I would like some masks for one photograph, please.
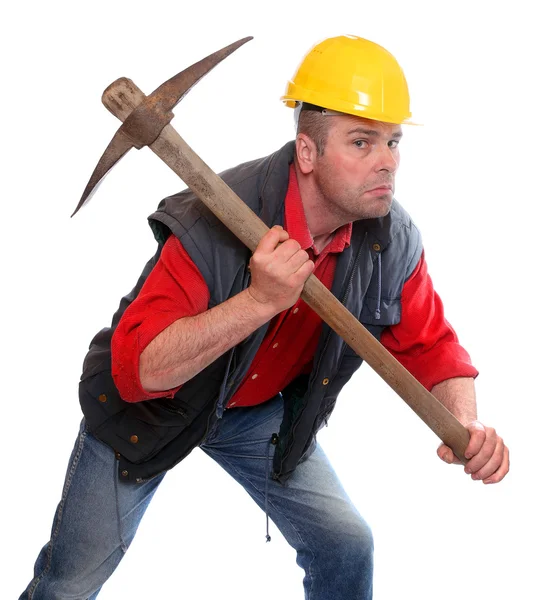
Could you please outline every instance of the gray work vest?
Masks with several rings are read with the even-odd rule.
[[[112,447],[119,457],[119,476],[125,481],[142,481],[172,467],[201,443],[215,419],[221,418],[227,404],[246,374],[268,328],[268,322],[234,348],[227,352],[186,383],[173,399],[163,398],[129,404],[121,399],[112,378],[110,344],[113,332],[127,307],[136,297],[159,257],[162,246],[171,233],[176,235],[206,280],[210,293],[209,309],[248,287],[250,277],[247,268],[251,253],[188,189],[164,200],[148,220],[159,245],[156,254],[150,259],[132,291],[123,298],[109,328],[102,329],[93,339],[85,359],[80,385],[80,401],[88,426],[94,435]],[[422,248],[420,234],[405,211],[395,201],[387,217],[354,221],[351,243],[338,257],[332,292],[378,340],[384,328],[400,321],[402,287],[420,259]],[[284,390],[284,414],[273,461],[273,478],[285,482],[298,464],[314,446],[316,432],[328,421],[340,390],[363,361],[328,326],[323,325],[311,375],[299,377]],[[283,223],[290,164],[293,159],[294,143],[290,142],[272,155],[240,165],[221,174],[224,180],[269,227]]]

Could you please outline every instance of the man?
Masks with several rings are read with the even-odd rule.
[[[429,278],[419,233],[407,214],[393,199],[402,127],[411,118],[405,77],[393,56],[379,46],[361,38],[346,36],[327,39],[313,48],[300,65],[282,100],[296,111],[297,139],[268,157],[237,166],[222,175],[230,186],[271,228],[252,255],[188,190],[164,200],[149,220],[160,247],[145,268],[133,291],[123,299],[110,327],[99,332],[91,342],[80,385],[80,400],[85,417],[75,446],[49,544],[39,553],[34,578],[20,598],[95,598],[132,540],[144,512],[166,471],[199,446],[238,481],[267,514],[276,524],[297,553],[297,562],[304,570],[305,597],[311,600],[366,599],[372,597],[373,547],[370,529],[348,499],[315,437],[330,415],[339,392],[362,361],[298,298],[309,274],[314,273],[406,367],[450,409],[471,433],[466,472],[488,484],[500,481],[509,469],[508,449],[494,430],[477,422],[473,380],[477,372],[444,316],[442,306]],[[458,463],[449,447],[439,447],[440,459]]]

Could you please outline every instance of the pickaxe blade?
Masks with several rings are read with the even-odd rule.
[[[248,36],[219,50],[190,66],[165,82],[139,104],[125,119],[103,154],[92,175],[76,208],[71,217],[75,215],[91,198],[100,183],[105,176],[124,155],[133,147],[140,149],[153,143],[158,137],[163,129],[173,118],[172,110],[188,92],[199,81],[218,64],[245,43],[254,38]],[[108,93],[110,88],[120,80],[118,80],[106,89],[103,96]]]
[[[164,109],[167,112],[173,109],[193,86],[197,83],[211,70],[223,60],[244,44],[253,39],[253,36],[248,36],[208,56],[194,64],[168,80],[156,89],[147,99],[154,105],[160,104]]]
[[[120,159],[134,146],[134,142],[121,131],[122,125],[118,130],[106,149],[99,161],[88,183],[78,204],[71,217],[75,215],[81,207],[89,201],[99,186],[102,180]]]

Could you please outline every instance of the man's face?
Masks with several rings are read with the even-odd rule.
[[[347,115],[323,117],[332,119],[323,154],[315,156],[313,170],[318,190],[323,197],[324,202],[331,212],[347,222],[359,219],[385,216],[390,210],[393,198],[395,178],[400,159],[398,144],[402,134],[401,126]]]

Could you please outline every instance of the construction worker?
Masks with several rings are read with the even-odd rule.
[[[310,600],[358,600],[373,598],[373,542],[370,528],[347,496],[315,437],[333,411],[338,394],[363,361],[299,298],[305,281],[313,272],[390,352],[450,410],[470,432],[465,472],[486,483],[500,482],[509,469],[509,454],[499,434],[477,421],[474,382],[477,372],[444,315],[443,307],[429,277],[419,230],[393,197],[403,125],[411,122],[407,81],[395,58],[381,46],[356,36],[340,36],[321,41],[304,57],[281,100],[295,111],[297,138],[271,155],[231,168],[221,176],[270,228],[252,255],[188,189],[164,200],[148,220],[159,246],[132,291],[123,298],[110,326],[93,337],[80,381],[80,401],[84,416],[72,456],[50,540],[37,558],[34,577],[20,599],[95,598],[133,539],[144,512],[166,472],[198,446],[238,481],[265,512],[275,523],[297,554],[297,561],[304,571],[305,597]],[[459,462],[450,448],[441,444],[437,454],[448,463]],[[211,554],[212,565],[225,554],[223,550]]]

